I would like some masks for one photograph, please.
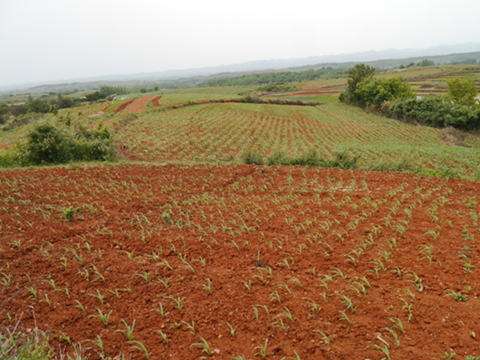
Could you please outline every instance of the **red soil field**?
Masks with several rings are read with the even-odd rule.
[[[241,355],[246,359],[378,359],[385,358],[404,359],[441,359],[447,351],[462,357],[479,353],[480,327],[479,227],[480,183],[419,177],[401,174],[286,167],[214,166],[182,167],[178,166],[126,165],[120,166],[32,169],[0,171],[0,326],[9,326],[18,321],[25,330],[36,325],[50,334],[55,349],[80,343],[90,360],[123,353],[127,359],[145,359],[142,344],[151,359],[198,359],[211,353],[212,358],[229,359]],[[133,332],[127,335],[126,326],[135,324]],[[197,347],[203,338],[210,347]]]
[[[147,95],[142,97],[127,100],[118,106],[115,112],[139,113],[145,111],[147,104],[151,102],[154,107],[159,106],[159,102],[160,96],[149,96]]]

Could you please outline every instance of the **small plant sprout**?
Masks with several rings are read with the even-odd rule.
[[[423,280],[414,272],[411,273],[413,280],[413,282],[415,287],[418,292],[422,292],[424,289]]]
[[[167,334],[161,330],[158,330],[157,333],[160,337],[160,338],[163,343],[168,343],[169,340]]]
[[[162,317],[167,317],[165,316],[169,313],[166,310],[165,306],[161,303],[160,303],[156,310],[158,314]]]
[[[97,315],[96,315],[104,327],[107,327],[109,323],[109,319],[112,312],[113,311],[109,311],[105,313],[103,313],[101,309],[97,308],[96,311],[97,311]]]
[[[324,332],[320,330],[315,331],[319,334],[322,340],[322,341],[325,345],[329,345],[333,340],[333,336],[330,336],[328,335]]]
[[[148,271],[144,271],[138,274],[136,275],[140,277],[144,280],[145,283],[149,283],[151,278],[151,276],[149,272]]]
[[[228,328],[228,332],[231,337],[234,337],[236,334],[236,329],[231,323],[227,322],[226,323],[226,324]]]
[[[140,351],[143,355],[146,360],[150,359],[150,355],[148,350],[144,343],[140,341],[136,340],[133,340],[128,342],[132,347]]]
[[[101,336],[99,335],[97,335],[95,339],[94,343],[99,350],[100,354],[102,354],[103,355],[105,351],[105,348],[103,340]]]
[[[429,244],[428,244],[420,246],[420,250],[421,254],[430,262],[428,263],[432,263],[433,259],[433,246]]]
[[[185,299],[183,297],[177,296],[173,296],[169,297],[171,298],[173,302],[176,309],[178,310],[182,310],[184,306],[185,302],[184,304]]]
[[[74,208],[70,207],[63,209],[63,215],[65,219],[69,222],[72,222],[74,219],[75,212]]]
[[[342,311],[339,312],[339,319],[346,322],[346,323],[351,324],[352,324],[352,323],[350,319],[346,313],[346,312],[342,310]]]
[[[134,340],[134,336],[135,320],[131,323],[133,324],[128,324],[123,318],[121,321],[124,326],[124,329],[122,330],[116,330],[123,333],[128,341],[130,341]]]
[[[262,359],[266,359],[268,355],[268,339],[265,339],[265,340],[262,344],[255,348],[256,352],[254,354]]]
[[[86,312],[86,307],[78,300],[73,301],[75,302],[75,307],[79,309],[82,312]]]
[[[192,334],[196,334],[195,323],[192,319],[191,323],[184,321],[182,321],[183,325],[185,326],[186,330],[190,331]]]
[[[459,292],[452,290],[448,290],[447,289],[446,294],[458,302],[467,302],[468,300],[468,296]]]
[[[205,282],[202,286],[202,288],[207,294],[211,294],[213,291],[213,284],[211,279],[207,278]]]
[[[200,337],[199,341],[190,345],[193,347],[200,349],[202,352],[203,353],[208,356],[212,356],[215,352],[214,351],[211,347],[207,340],[202,337]]]
[[[0,272],[0,283],[3,287],[8,288],[12,285],[12,275],[6,274],[2,272],[1,274]]]
[[[29,287],[27,290],[29,295],[31,299],[36,300],[38,296],[38,291],[37,289],[33,287]]]
[[[341,295],[340,297],[341,301],[345,307],[345,308],[351,312],[355,312],[355,307],[352,300],[348,297],[344,295]]]

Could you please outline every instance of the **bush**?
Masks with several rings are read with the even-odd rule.
[[[274,153],[272,156],[267,159],[267,164],[271,166],[278,165],[285,165],[317,167],[352,169],[357,167],[357,158],[352,157],[345,152],[336,153],[334,158],[330,160],[326,160],[320,157],[314,149],[298,157],[290,158],[281,152]]]
[[[391,79],[371,79],[361,82],[357,87],[355,93],[355,97],[357,104],[363,107],[367,106],[371,107],[380,108],[385,102],[397,99],[405,99],[414,97],[414,93],[410,85],[400,78],[395,78]]]
[[[370,79],[374,76],[375,72],[375,68],[371,66],[363,64],[358,64],[348,71],[348,81],[346,90],[340,95],[340,101],[353,104],[358,104],[359,100],[357,97],[357,88],[361,82],[366,81]]]
[[[477,91],[474,80],[470,79],[463,79],[459,78],[457,79],[452,79],[448,81],[448,94],[451,99],[456,103],[462,105],[475,105],[476,101]]]
[[[242,157],[244,163],[246,164],[259,165],[263,165],[264,163],[263,159],[259,154],[252,152],[246,152]]]
[[[395,102],[386,110],[387,115],[400,120],[417,122],[421,124],[437,127],[445,127],[450,126],[465,130],[472,130],[480,128],[480,106],[471,106],[459,105],[454,103],[448,99],[440,97],[427,97],[422,99],[406,99]]]
[[[110,134],[106,129],[92,130],[88,130],[81,128],[74,133],[59,129],[51,125],[39,125],[28,135],[26,143],[21,147],[18,156],[20,163],[24,165],[34,165],[64,163],[72,161],[101,161],[112,160],[114,157],[114,148]]]
[[[22,162],[30,164],[59,163],[68,162],[70,159],[69,149],[70,145],[67,136],[56,128],[50,125],[39,125],[28,135],[27,142],[21,150],[21,154]]]
[[[99,90],[92,93],[86,95],[85,97],[87,101],[91,101],[91,102],[95,101],[102,100],[112,95],[118,95],[127,93],[126,89],[120,87],[104,86],[99,89]]]

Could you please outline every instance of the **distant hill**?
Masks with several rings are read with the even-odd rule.
[[[284,70],[302,71],[301,70],[323,67],[344,68],[359,62],[367,62],[378,68],[391,68],[425,59],[433,60],[436,64],[443,64],[468,61],[472,59],[480,61],[480,43],[469,43],[467,44],[434,47],[425,49],[392,49],[380,51],[373,51],[345,54],[330,55],[302,58],[263,60],[237,64],[189,69],[173,70],[123,75],[113,75],[82,79],[75,79],[69,82],[58,82],[34,85],[27,85],[5,88],[4,91],[10,91],[38,93],[89,90],[97,88],[102,85],[147,86],[154,83],[169,87],[176,85],[190,85],[200,83],[207,78],[218,75],[225,77],[249,73]]]

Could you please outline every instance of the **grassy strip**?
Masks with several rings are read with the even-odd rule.
[[[333,159],[324,159],[320,157],[316,151],[313,150],[299,157],[289,157],[282,153],[276,153],[269,157],[265,158],[258,154],[253,152],[246,153],[241,157],[244,164],[261,165],[276,166],[280,165],[285,166],[300,166],[330,168],[351,169],[358,169],[370,171],[397,172],[401,172],[412,173],[423,176],[441,177],[447,179],[462,178],[462,176],[451,168],[446,167],[438,169],[434,169],[423,167],[414,166],[405,161],[394,163],[383,163],[359,166],[357,157],[353,157],[346,152],[342,152],[336,153]],[[476,176],[476,180],[480,180],[480,171]]]

